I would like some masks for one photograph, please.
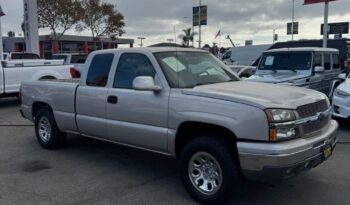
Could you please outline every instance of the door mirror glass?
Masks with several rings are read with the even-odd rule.
[[[154,92],[162,90],[160,86],[155,84],[154,78],[150,76],[138,76],[140,77],[136,77],[133,81],[133,88],[134,90],[145,91],[154,91]]]
[[[325,72],[325,68],[321,66],[316,66],[314,70],[315,70],[315,73],[321,73]]]
[[[341,80],[345,80],[347,76],[346,75],[345,73],[341,73],[343,74],[339,74],[338,78],[343,79]]]

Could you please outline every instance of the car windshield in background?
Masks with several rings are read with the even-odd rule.
[[[310,52],[287,52],[283,53],[278,52],[280,53],[268,53],[263,55],[262,60],[259,67],[260,70],[307,70],[311,69],[312,63],[312,53]]]
[[[20,54],[12,54],[11,57],[12,60],[22,60],[20,59],[25,60],[40,59],[40,57],[36,54],[32,53],[34,54],[28,53],[22,53]]]
[[[171,87],[176,88],[192,88],[201,85],[220,83],[239,80],[235,76],[231,74],[225,69],[225,65],[218,60],[210,54],[205,52],[164,52],[160,53],[156,53],[154,54],[157,60],[161,66]]]

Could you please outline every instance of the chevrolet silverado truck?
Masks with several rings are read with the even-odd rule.
[[[328,98],[322,93],[304,88],[242,81],[224,64],[208,52],[194,49],[169,48],[125,49],[96,51],[89,55],[81,80],[26,81],[22,83],[21,92],[22,99],[21,112],[24,117],[34,122],[37,140],[44,149],[56,149],[64,145],[67,134],[75,134],[179,158],[180,173],[185,188],[194,199],[204,204],[224,204],[239,190],[241,179],[283,180],[315,167],[330,157],[336,145],[338,124],[331,119],[332,111]]]
[[[333,96],[335,88],[343,82],[346,75],[341,73],[341,63],[338,50],[327,48],[284,48],[280,49],[275,49],[264,52],[261,58],[256,74],[245,80],[259,82],[290,85],[313,89],[322,92],[330,98]]]
[[[63,65],[63,60],[43,60],[39,59],[31,60],[24,59],[26,60],[7,60],[1,61],[0,68],[0,97],[17,96],[20,90],[21,81],[28,80],[56,79],[62,79],[71,78],[71,70],[75,70],[69,65]]]

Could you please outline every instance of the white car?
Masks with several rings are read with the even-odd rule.
[[[350,119],[350,74],[343,83],[339,85],[337,89],[335,91],[333,96],[334,116],[341,118],[348,119]]]

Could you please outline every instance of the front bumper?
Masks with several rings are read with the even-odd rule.
[[[346,119],[350,118],[350,97],[346,98],[341,97],[334,95],[333,100],[333,105],[334,111],[333,115],[337,117]]]
[[[268,181],[277,181],[286,179],[296,175],[304,171],[314,168],[325,160],[323,153],[323,149],[327,146],[331,146],[333,151],[337,142],[337,137],[338,123],[333,119],[326,129],[316,136],[308,138],[302,138],[284,142],[272,143],[262,143],[242,142],[238,142],[238,150],[240,159],[240,163],[243,174],[248,179]]]

